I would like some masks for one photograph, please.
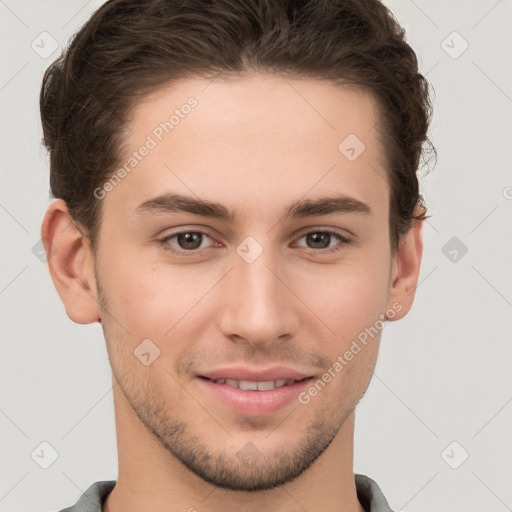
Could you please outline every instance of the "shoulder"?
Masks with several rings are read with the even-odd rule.
[[[393,512],[381,489],[375,481],[366,475],[360,474],[355,474],[356,489],[359,502],[366,512]]]
[[[102,512],[102,505],[104,500],[114,487],[116,483],[115,479],[107,481],[98,481],[91,485],[80,497],[76,504],[64,509],[58,512]]]

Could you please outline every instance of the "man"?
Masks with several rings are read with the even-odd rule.
[[[111,0],[98,10],[77,34],[64,55],[47,70],[40,95],[44,142],[50,153],[52,196],[42,227],[51,275],[69,317],[78,324],[101,322],[111,363],[119,461],[119,479],[94,483],[69,511],[102,510],[107,512],[162,511],[390,511],[389,504],[375,481],[353,473],[354,410],[370,382],[384,323],[402,318],[412,307],[422,254],[421,224],[426,217],[416,174],[430,119],[431,107],[426,80],[418,73],[416,57],[389,11],[379,1],[339,0],[194,0]]]

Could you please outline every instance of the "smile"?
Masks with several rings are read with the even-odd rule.
[[[266,391],[286,386],[291,385],[298,381],[291,379],[279,379],[268,381],[250,381],[246,380],[224,379],[207,379],[218,384],[225,384],[232,387],[244,390],[259,391]]]

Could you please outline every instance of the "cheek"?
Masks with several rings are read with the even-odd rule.
[[[104,253],[111,256],[102,262],[102,274],[110,312],[132,335],[134,344],[139,344],[145,337],[168,345],[175,333],[184,334],[184,329],[199,332],[204,324],[216,317],[214,304],[220,304],[213,297],[231,293],[220,282],[215,285],[226,271],[213,266],[188,264],[170,265],[155,255],[153,251],[115,251],[116,247],[121,247],[120,241],[112,236]],[[389,266],[389,254],[382,250],[383,243],[378,251],[376,247],[361,248],[350,252],[338,263],[315,264],[309,261],[297,266],[290,264],[284,272],[287,282],[293,283],[293,290],[304,303],[290,297],[289,307],[298,313],[300,308],[304,329],[324,332],[323,338],[331,339],[337,350],[341,344],[348,343],[364,329],[373,325],[386,306]]]
[[[124,331],[123,341],[125,354],[128,358],[143,340],[150,339],[158,348],[162,357],[156,362],[180,360],[187,353],[200,351],[201,335],[212,323],[216,317],[212,286],[222,276],[206,266],[202,268],[192,264],[177,266],[153,259],[149,261],[135,255],[131,257],[126,257],[112,270],[109,280],[108,296],[111,301],[111,312],[130,333],[129,337]]]
[[[330,334],[335,343],[348,342],[359,334],[364,329],[373,325],[386,308],[389,270],[387,261],[376,258],[370,253],[365,255],[362,251],[355,257],[347,260],[341,264],[319,267],[320,271],[312,275],[302,277],[300,294],[316,316],[325,323],[325,332]],[[317,319],[314,324],[319,324]]]
[[[309,289],[307,302],[315,314],[304,320],[304,329],[310,331],[312,339],[316,334],[318,346],[329,360],[329,366],[320,379],[326,381],[327,394],[334,400],[339,400],[340,406],[352,408],[363,394],[371,378],[377,358],[381,334],[384,327],[383,315],[386,310],[388,271],[386,262],[378,262],[371,258],[362,258],[341,267],[334,272],[332,268],[324,273],[323,286],[318,286],[318,274],[316,287],[312,286],[313,280],[303,290]],[[312,393],[320,393],[317,389]],[[323,389],[320,383],[318,389]],[[319,328],[322,334],[317,333]]]

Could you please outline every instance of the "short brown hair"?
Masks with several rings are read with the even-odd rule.
[[[406,41],[404,31],[387,8],[377,0],[111,0],[103,5],[75,35],[67,49],[45,72],[40,96],[40,108],[45,145],[50,155],[50,186],[52,195],[65,201],[74,220],[83,226],[94,250],[101,220],[101,202],[92,192],[113,173],[121,158],[122,134],[138,98],[176,79],[188,77],[213,77],[220,74],[239,74],[253,70],[330,80],[338,84],[351,84],[370,90],[377,97],[380,107],[378,132],[384,148],[390,192],[389,228],[392,252],[398,247],[400,236],[409,230],[414,219],[426,219],[426,210],[420,193],[417,172],[426,144],[436,153],[427,135],[432,112],[428,81],[419,73],[416,54]]]

